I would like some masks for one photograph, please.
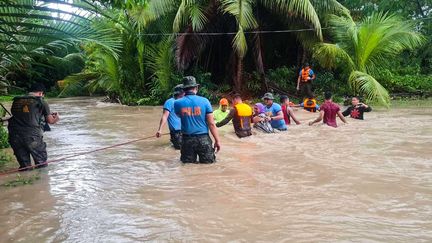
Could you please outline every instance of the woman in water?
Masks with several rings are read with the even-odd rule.
[[[272,127],[270,121],[270,117],[268,117],[265,113],[265,107],[264,105],[260,103],[256,103],[254,107],[254,113],[253,118],[254,128],[265,133],[274,133],[275,131]]]

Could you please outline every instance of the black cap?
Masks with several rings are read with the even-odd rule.
[[[46,88],[45,88],[44,84],[40,83],[36,83],[32,84],[32,85],[28,91],[31,92],[46,92]]]
[[[184,77],[182,81],[183,83],[183,89],[186,89],[199,86],[199,84],[197,84],[195,77],[191,76],[187,76],[185,77]]]

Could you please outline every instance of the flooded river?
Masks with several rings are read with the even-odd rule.
[[[222,150],[217,156],[218,163],[210,165],[184,165],[179,162],[179,153],[171,148],[168,137],[147,140],[121,147],[75,158],[52,164],[41,172],[41,179],[30,185],[13,188],[0,187],[0,242],[127,242],[146,241],[201,242],[345,242],[432,242],[432,108],[405,108],[368,112],[365,121],[352,120],[336,129],[321,125],[310,127],[305,124],[317,114],[297,112],[304,125],[290,127],[288,133],[262,134],[240,140],[235,136],[231,125],[221,128]],[[154,134],[161,114],[161,107],[130,107],[101,103],[94,99],[50,100],[52,110],[61,113],[62,121],[45,134],[51,159],[86,151]],[[1,183],[16,177],[12,175],[0,178]]]

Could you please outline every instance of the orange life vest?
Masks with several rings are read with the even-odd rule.
[[[304,109],[312,112],[315,112],[316,110],[317,101],[315,99],[311,99],[307,98],[303,101],[303,105]]]
[[[301,79],[303,82],[307,82],[309,81],[308,79],[310,76],[310,70],[312,69],[308,68],[303,68],[301,72]]]

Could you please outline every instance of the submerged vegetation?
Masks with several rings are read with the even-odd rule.
[[[106,94],[113,100],[126,104],[159,104],[170,95],[172,87],[179,83],[183,75],[195,75],[202,84],[201,94],[215,101],[220,95],[232,92],[240,92],[248,96],[256,96],[270,90],[296,95],[295,84],[299,68],[306,61],[311,62],[318,75],[314,86],[317,94],[330,90],[341,96],[350,95],[360,95],[371,101],[389,105],[389,92],[432,92],[432,20],[432,1],[420,0],[415,3],[401,0],[385,0],[374,3],[361,0],[134,0],[62,0],[58,1],[38,0],[5,0],[0,5],[0,76],[10,85],[25,88],[35,82],[42,82],[51,89],[51,94],[61,96],[99,94]]]

